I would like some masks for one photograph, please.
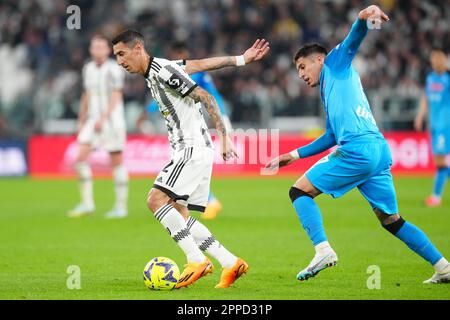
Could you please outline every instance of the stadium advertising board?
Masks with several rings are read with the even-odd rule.
[[[26,150],[26,143],[22,141],[14,140],[0,140],[0,176],[23,176],[27,174],[28,169],[27,165]]]
[[[214,170],[214,174],[266,174],[262,170],[263,165],[277,154],[288,152],[297,147],[308,143],[314,139],[297,135],[279,135],[272,132],[259,133],[254,132],[238,135],[235,140],[239,158],[227,163],[222,160],[218,151],[219,147],[217,139],[215,139],[216,156]],[[34,176],[45,176],[72,175],[78,148],[75,136],[36,136],[30,139],[29,148],[29,156],[30,174]],[[434,168],[428,135],[424,133],[397,132],[384,134],[391,148],[393,161],[392,172],[397,173],[407,174],[422,173],[428,174],[433,172]],[[170,149],[167,138],[163,136],[156,136],[148,137],[132,135],[128,137],[127,144],[124,154],[125,163],[131,175],[156,175],[169,160]],[[110,172],[108,155],[106,151],[100,149],[91,153],[89,160],[94,172],[100,174]],[[306,170],[328,152],[324,152],[323,154],[304,159],[282,169],[280,173],[298,173]]]

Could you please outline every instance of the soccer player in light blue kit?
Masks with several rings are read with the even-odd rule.
[[[450,153],[450,73],[448,70],[448,58],[444,51],[435,47],[431,53],[430,60],[433,71],[426,77],[425,94],[421,100],[418,113],[414,123],[416,131],[422,130],[424,119],[429,109],[429,120],[432,146],[432,150],[434,157],[434,162],[437,168],[435,176],[433,194],[426,199],[425,204],[430,207],[435,207],[440,206],[442,202],[441,198],[447,178],[450,176],[450,170],[446,162],[446,158]]]
[[[337,264],[338,258],[328,241],[324,230],[320,211],[313,198],[322,193],[329,194],[333,197],[340,197],[356,186],[369,203],[384,228],[394,235],[434,267],[436,273],[424,283],[450,282],[450,264],[419,228],[402,219],[398,212],[396,196],[390,168],[392,162],[389,146],[377,127],[362,87],[359,75],[352,65],[352,61],[361,43],[368,32],[368,24],[372,22],[380,24],[389,20],[388,16],[376,6],[370,6],[360,12],[358,18],[345,40],[328,53],[320,44],[307,44],[300,48],[294,59],[300,77],[311,87],[319,86],[322,100],[326,114],[326,132],[312,143],[275,158],[266,165],[267,169],[275,170],[296,160],[317,154],[337,145],[337,149],[317,162],[292,187],[289,192],[292,203],[303,226],[315,247],[316,253],[310,264],[298,273],[297,279],[302,281],[314,276],[324,269]]]
[[[221,113],[225,126],[228,131],[232,131],[232,126],[222,97],[215,86],[212,77],[207,73],[202,71],[190,75],[193,81],[199,86],[204,89],[214,97]],[[170,45],[168,52],[169,59],[173,60],[177,60],[180,65],[184,67],[189,56],[188,49],[186,43],[181,41],[179,42],[175,42]],[[221,210],[222,206],[221,202],[216,198],[212,192],[210,192],[207,205],[204,212],[201,215],[202,218],[208,220],[214,219]],[[160,112],[157,104],[154,100],[146,108],[146,113],[139,117],[137,125],[139,127],[143,119],[146,118],[147,114],[158,113]]]

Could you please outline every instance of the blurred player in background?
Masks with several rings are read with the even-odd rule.
[[[212,271],[214,266],[202,251],[206,252],[219,261],[223,269],[220,281],[215,288],[227,288],[238,278],[248,270],[248,265],[244,260],[235,256],[219,243],[204,225],[189,215],[189,210],[193,210],[203,212],[207,203],[214,157],[214,147],[198,102],[202,104],[214,122],[220,141],[221,154],[224,161],[237,156],[234,146],[229,136],[214,97],[196,84],[188,74],[231,66],[237,66],[261,59],[269,50],[268,45],[259,40],[240,57],[221,57],[198,60],[189,60],[180,62],[157,58],[149,55],[145,49],[143,36],[138,32],[131,30],[126,30],[115,37],[112,41],[117,63],[131,73],[141,74],[146,80],[153,98],[157,101],[160,111],[166,121],[171,149],[171,160],[158,175],[148,195],[147,204],[157,220],[163,225],[185,254],[188,262],[175,288],[186,287]]]
[[[92,38],[89,49],[92,60],[84,66],[82,74],[84,91],[82,95],[78,121],[78,137],[79,151],[76,161],[76,169],[78,176],[81,199],[81,203],[68,213],[69,217],[75,218],[93,214],[95,210],[93,191],[92,172],[87,160],[90,153],[93,149],[101,147],[109,152],[115,186],[116,202],[112,210],[106,213],[106,218],[121,218],[127,216],[128,181],[128,173],[123,163],[123,152],[126,140],[126,127],[124,118],[123,99],[122,91],[124,83],[124,73],[114,60],[109,58],[111,51],[108,39],[98,35]]]
[[[441,283],[450,282],[450,264],[436,248],[422,231],[412,224],[402,219],[398,212],[396,195],[390,168],[392,161],[389,146],[377,126],[368,101],[364,93],[358,73],[352,65],[352,61],[367,33],[369,23],[381,23],[389,20],[388,16],[376,6],[371,6],[359,12],[358,17],[344,41],[329,52],[319,44],[306,44],[299,49],[294,59],[299,76],[311,87],[319,86],[321,97],[326,114],[326,132],[312,143],[276,158],[267,164],[265,168],[274,169],[287,165],[298,159],[318,154],[336,145],[337,149],[317,162],[290,188],[289,195],[299,218],[310,239],[315,247],[316,253],[310,264],[298,273],[297,279],[302,281],[315,276],[322,270],[337,263],[338,257],[327,240],[320,211],[313,198],[323,193],[338,197],[357,187],[369,203],[384,228],[406,244],[412,250],[433,266],[435,274],[424,283]]]
[[[450,73],[448,69],[448,58],[443,50],[436,48],[431,51],[430,61],[433,71],[427,75],[425,86],[425,93],[420,102],[419,110],[414,123],[415,129],[419,131],[423,130],[423,122],[428,112],[429,114],[429,124],[431,136],[432,150],[434,157],[434,161],[437,168],[435,175],[434,187],[432,195],[425,200],[425,204],[430,207],[436,207],[441,205],[441,198],[446,181],[450,174],[450,170],[446,162],[446,158],[450,153]]]
[[[220,111],[227,131],[231,133],[232,127],[231,122],[229,118],[228,113],[224,104],[222,97],[215,86],[212,78],[207,72],[199,72],[190,75],[193,81],[213,96],[216,101]],[[183,68],[185,65],[185,61],[190,58],[186,42],[175,42],[169,47],[168,54],[168,58],[171,60],[178,60],[178,62]],[[205,210],[200,216],[204,219],[214,219],[221,210],[222,209],[222,205],[218,199],[210,192],[208,199],[208,203]],[[159,112],[158,106],[155,100],[153,100],[140,116],[137,121],[137,126],[140,131],[142,123],[150,114]]]

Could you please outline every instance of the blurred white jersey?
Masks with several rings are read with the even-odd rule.
[[[106,112],[111,96],[112,90],[122,90],[124,83],[124,73],[114,60],[109,59],[99,66],[93,61],[86,64],[83,69],[83,85],[84,89],[88,94],[89,99],[88,104],[88,118],[100,119],[101,115]],[[111,116],[112,121],[117,122],[124,122],[123,100],[115,108]]]
[[[124,83],[124,73],[114,60],[109,59],[99,66],[93,61],[86,64],[83,69],[83,87],[88,97],[88,112],[86,121],[78,136],[78,141],[83,144],[88,144],[96,148],[102,146],[108,151],[112,152],[123,150],[126,138],[126,126],[124,116],[124,106],[123,101],[119,101],[108,119],[103,126],[101,132],[95,132],[95,124],[107,110],[113,90],[122,90]]]
[[[152,57],[145,76],[153,98],[157,103],[162,114],[165,119],[169,136],[169,141],[173,151],[179,151],[188,147],[205,147],[212,148],[213,144],[201,111],[201,104],[196,102],[188,96],[197,86],[197,85],[177,62],[159,58]]]

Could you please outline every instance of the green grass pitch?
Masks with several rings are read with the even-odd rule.
[[[340,199],[334,199],[322,195],[316,200],[321,209],[328,238],[339,256],[339,264],[335,267],[321,272],[317,277],[301,283],[295,279],[297,272],[308,264],[314,253],[311,243],[302,229],[289,200],[288,191],[296,177],[214,178],[211,187],[223,204],[223,210],[216,219],[205,223],[217,238],[234,253],[244,258],[250,265],[249,273],[228,290],[213,289],[220,277],[220,265],[214,260],[216,271],[188,288],[166,292],[151,292],[144,285],[141,273],[146,263],[155,256],[166,256],[175,260],[181,268],[185,262],[183,254],[164,229],[151,215],[145,204],[147,192],[153,179],[133,179],[130,185],[129,217],[123,220],[105,220],[102,214],[111,207],[113,199],[113,185],[111,180],[96,180],[94,184],[97,210],[95,215],[84,219],[72,220],[66,217],[66,211],[76,204],[78,197],[76,180],[52,180],[8,179],[0,180],[0,299],[175,299],[179,300],[200,299],[400,299],[450,299],[449,285],[425,285],[421,283],[434,273],[431,267],[402,243],[382,228],[363,197],[355,190]],[[450,186],[444,195],[445,205],[432,210],[424,207],[422,201],[432,189],[432,178],[395,177],[400,211],[404,218],[423,229],[445,256],[450,257]],[[66,283],[68,277],[67,268],[71,265],[78,265],[81,271],[81,289],[68,289]],[[380,268],[381,289],[368,290],[367,281],[371,275],[367,271],[372,264]]]

